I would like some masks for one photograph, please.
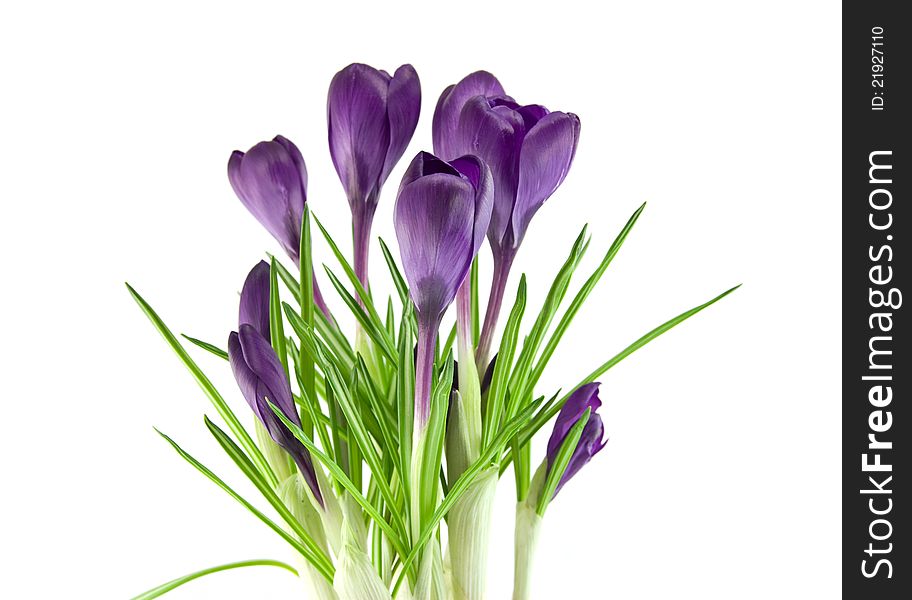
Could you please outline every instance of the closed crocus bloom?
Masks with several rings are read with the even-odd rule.
[[[460,157],[448,163],[422,151],[412,161],[402,181],[395,208],[395,227],[400,246],[404,271],[420,319],[436,323],[453,300],[483,240],[491,215],[492,188],[490,171],[481,160],[473,156]]]
[[[278,135],[273,140],[258,143],[246,153],[234,151],[229,159],[228,168],[229,179],[236,194],[245,206],[282,246],[286,253],[296,262],[299,258],[301,229],[307,186],[307,172],[303,157],[297,147],[290,140]]]
[[[473,154],[482,158],[490,167],[494,181],[494,207],[488,234],[494,257],[494,277],[477,354],[479,371],[487,364],[493,334],[513,260],[533,216],[565,179],[575,154],[580,132],[580,122],[576,114],[551,111],[540,105],[521,105],[505,94],[498,80],[489,73],[480,70],[445,90],[439,101],[434,115],[433,132],[435,150],[446,159],[462,154]]]
[[[483,241],[490,220],[492,204],[492,181],[490,171],[481,160],[473,156],[464,156],[447,163],[428,153],[422,152],[409,165],[399,190],[394,212],[395,227],[400,247],[403,268],[419,318],[416,396],[416,417],[422,425],[426,421],[431,369],[437,330],[443,314],[455,297]]]
[[[291,141],[282,136],[276,136],[273,140],[258,143],[246,153],[234,151],[229,159],[228,172],[230,182],[238,198],[281,245],[287,254],[298,265],[299,259],[302,224],[308,179],[306,166],[301,152]],[[315,277],[313,281],[314,302],[327,318],[332,319]]]
[[[562,444],[570,431],[589,408],[591,411],[576,447],[554,493],[554,497],[568,481],[605,446],[607,440],[603,440],[604,426],[600,416],[596,412],[602,404],[598,396],[599,383],[595,382],[580,387],[567,399],[558,416],[547,447],[547,465],[550,470]]]
[[[229,361],[236,380],[246,400],[272,439],[291,456],[317,500],[323,503],[312,460],[308,451],[271,409],[270,403],[276,406],[293,423],[300,426],[301,422],[295,407],[291,388],[285,371],[269,340],[269,266],[262,261],[250,271],[241,293],[239,313],[239,327],[237,332],[231,332],[228,344]]]
[[[352,211],[355,252],[355,270],[362,283],[367,282],[367,255],[371,224],[382,186],[403,154],[414,132],[419,117],[421,100],[420,83],[414,68],[407,64],[398,68],[392,76],[385,72],[363,64],[352,64],[337,73],[330,84],[327,107],[330,153],[335,167],[346,193]]]

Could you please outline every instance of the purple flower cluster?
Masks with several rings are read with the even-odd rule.
[[[434,155],[420,151],[410,163],[399,186],[394,215],[404,273],[419,320],[415,417],[419,426],[426,422],[437,331],[443,314],[452,303],[486,237],[494,258],[494,277],[476,358],[482,370],[486,365],[511,265],[534,215],[563,182],[575,157],[581,125],[577,115],[515,101],[492,74],[479,70],[445,89],[437,103],[432,126]],[[327,105],[329,152],[351,208],[355,275],[368,287],[368,250],[372,220],[384,185],[412,138],[420,114],[421,92],[419,79],[412,65],[402,65],[392,75],[364,64],[352,64],[335,75],[330,84]],[[274,440],[288,451],[319,498],[312,462],[306,450],[277,419],[267,403],[275,403],[292,422],[299,423],[288,378],[269,342],[269,266],[261,262],[251,272],[242,292],[238,332],[232,332],[229,342],[230,363],[245,397]],[[228,166],[229,179],[237,196],[294,261],[298,262],[308,175],[302,154],[290,140],[280,136],[231,155]],[[549,464],[565,435],[587,407],[598,408],[597,383],[576,391],[561,412],[548,448]],[[593,411],[561,486],[602,447],[602,421]],[[329,315],[314,280],[315,301]]]

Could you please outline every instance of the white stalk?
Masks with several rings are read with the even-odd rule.
[[[311,536],[319,547],[328,554],[328,547],[323,527],[323,521],[318,511],[312,504],[305,489],[308,486],[295,475],[286,478],[278,487],[277,493],[297,520]],[[315,567],[300,554],[295,554],[296,566],[301,580],[306,591],[306,597],[318,600],[339,600],[332,585]]]
[[[494,502],[498,477],[498,468],[494,466],[483,471],[451,509],[448,522],[449,546],[449,557],[453,600],[484,600],[486,596],[486,580],[489,544]]]
[[[391,600],[390,592],[377,574],[368,555],[363,551],[351,544],[345,544],[339,557],[335,579],[335,589],[340,600]]]
[[[255,419],[254,424],[258,445],[271,468],[276,475],[279,482],[284,482],[297,471],[296,470],[287,452],[278,445],[271,437],[268,432],[259,419]]]
[[[317,511],[322,521],[325,534],[330,547],[336,556],[340,555],[342,544],[343,518],[341,506],[332,486],[321,467],[315,465],[315,472],[317,481],[323,501],[322,507],[308,486],[303,484],[312,505]]]
[[[541,517],[537,514],[535,509],[526,501],[517,503],[516,514],[514,548],[514,581],[513,600],[531,600],[531,579],[534,568],[534,559],[542,521]]]
[[[419,571],[419,575],[414,595],[414,600],[451,600],[446,585],[441,554],[440,546],[436,538],[432,538],[425,547]]]
[[[343,516],[342,531],[342,546],[337,568],[334,585],[340,600],[391,600],[391,595],[386,585],[376,571],[366,551],[367,531],[360,506],[346,493],[341,502]]]

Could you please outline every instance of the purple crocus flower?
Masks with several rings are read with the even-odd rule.
[[[479,369],[486,365],[493,334],[512,262],[533,216],[564,180],[572,163],[579,139],[580,121],[576,115],[557,111],[552,112],[540,105],[520,105],[507,95],[498,80],[489,73],[481,71],[471,74],[458,83],[445,89],[438,102],[433,121],[434,150],[445,160],[463,154],[474,154],[482,158],[491,168],[495,188],[494,207],[488,234],[494,257],[494,278],[477,354]]]
[[[482,243],[490,221],[493,195],[491,174],[485,163],[475,156],[464,156],[447,163],[426,152],[420,152],[409,165],[400,187],[394,211],[394,220],[405,275],[410,287],[410,294],[417,310],[419,327],[418,340],[416,395],[416,419],[422,427],[427,421],[434,348],[437,332],[442,316],[455,297]]]
[[[402,156],[415,130],[419,116],[421,100],[420,82],[414,68],[408,64],[400,66],[392,76],[385,72],[363,64],[353,64],[344,68],[334,76],[329,88],[327,108],[330,152],[332,160],[346,193],[352,213],[355,254],[354,265],[357,275],[366,288],[369,240],[372,221],[382,187],[393,168]]]
[[[298,265],[299,261],[302,221],[307,192],[307,169],[301,152],[291,141],[282,136],[276,136],[273,140],[258,143],[246,153],[235,151],[231,154],[228,165],[228,176],[235,193],[244,205],[281,245],[287,254]],[[329,319],[330,314],[314,277],[313,286],[315,303]]]
[[[229,361],[236,380],[246,400],[273,440],[291,456],[314,495],[322,505],[323,501],[312,460],[308,451],[275,414],[268,404],[273,403],[292,422],[301,427],[300,418],[295,408],[292,392],[285,370],[270,343],[269,308],[269,265],[261,260],[249,273],[241,293],[239,312],[239,327],[237,332],[231,332],[228,343]]]
[[[296,263],[299,259],[300,238],[303,213],[306,200],[307,172],[303,157],[297,147],[287,138],[278,135],[273,140],[258,143],[246,153],[235,151],[231,154],[228,165],[229,180],[237,196],[246,207],[281,245],[285,251]]]
[[[594,382],[582,386],[572,393],[560,411],[547,447],[547,462],[549,472],[556,456],[568,434],[588,408],[592,409],[576,448],[554,493],[555,498],[562,487],[587,463],[604,448],[607,440],[603,440],[604,426],[601,417],[596,413],[602,404],[598,396],[599,382]]]

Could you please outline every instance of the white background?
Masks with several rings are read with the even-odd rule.
[[[566,338],[538,392],[568,386],[651,327],[741,281],[740,291],[638,352],[603,377],[604,418],[611,442],[560,495],[546,517],[535,582],[538,598],[830,598],[839,590],[839,273],[840,23],[838,3],[772,1],[751,9],[733,2],[531,3],[173,2],[25,2],[0,8],[0,150],[3,392],[2,597],[124,598],[197,568],[247,558],[292,559],[284,543],[184,462],[152,431],[159,426],[243,491],[249,491],[201,424],[212,407],[127,294],[122,282],[133,282],[173,328],[222,344],[236,320],[236,294],[250,265],[277,246],[235,199],[224,174],[229,153],[281,133],[299,144],[310,168],[310,205],[341,239],[347,239],[348,209],[328,155],[324,100],[331,75],[355,60],[390,70],[411,61],[421,77],[424,108],[415,138],[385,189],[375,222],[376,232],[392,242],[391,210],[405,161],[430,144],[430,119],[440,91],[474,69],[490,69],[516,99],[580,114],[583,134],[571,176],[533,221],[514,273],[528,271],[535,304],[585,221],[595,235],[582,272],[592,269],[630,213],[646,199],[648,209]],[[283,571],[262,567],[221,574],[189,584],[172,598],[300,598],[295,578]],[[499,489],[490,598],[508,598],[511,581],[512,476]],[[193,352],[234,406],[244,406],[225,363]],[[374,246],[373,273],[382,275],[382,259]],[[330,263],[325,244],[316,251]]]

